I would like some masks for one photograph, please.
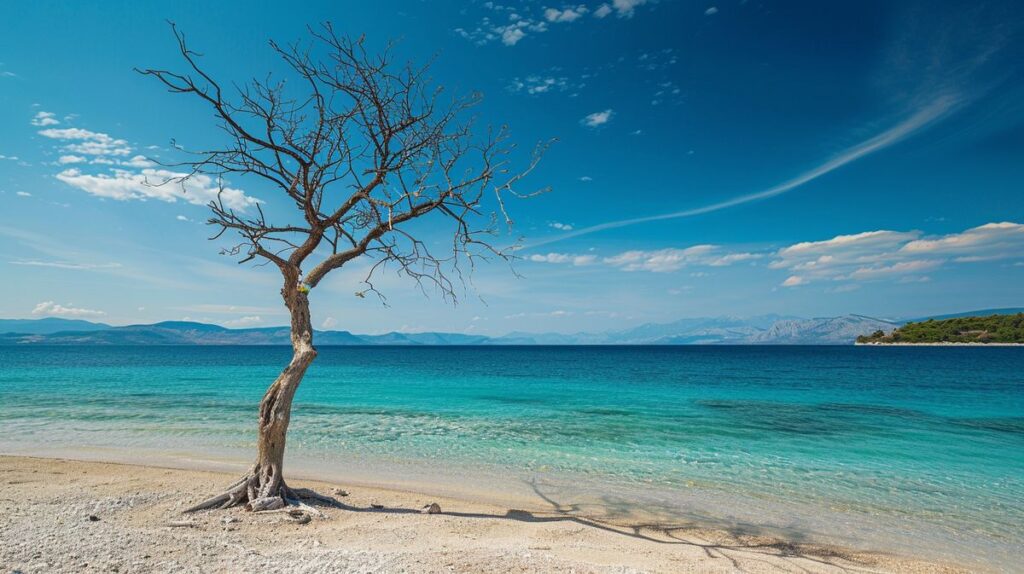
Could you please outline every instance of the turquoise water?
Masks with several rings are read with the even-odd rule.
[[[459,481],[493,491],[541,480],[562,494],[621,509],[630,505],[707,522],[787,529],[814,537],[920,549],[1006,568],[1024,544],[1024,348],[701,347],[324,347],[295,398],[288,457],[305,467],[388,473],[388,469],[423,482]],[[289,357],[290,349],[275,347],[25,347],[0,347],[0,451],[12,453],[107,450],[247,456],[254,444],[254,411],[263,391]]]

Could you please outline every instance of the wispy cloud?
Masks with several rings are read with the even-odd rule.
[[[194,304],[183,306],[173,307],[173,309],[192,313],[215,314],[240,315],[271,315],[284,313],[281,309],[269,307],[225,304]]]
[[[728,253],[718,246],[712,245],[697,245],[683,249],[669,248],[649,251],[641,250],[632,250],[610,257],[603,258],[603,262],[611,266],[627,271],[647,271],[659,273],[677,271],[685,267],[696,266],[724,267],[736,263],[762,258],[763,254],[749,253]]]
[[[570,82],[569,78],[564,76],[548,75],[530,75],[530,76],[513,78],[508,87],[508,91],[516,93],[523,93],[536,96],[557,92],[563,92],[569,90],[577,90],[583,87],[582,83]]]
[[[262,320],[260,316],[253,315],[251,316],[245,316],[235,319],[223,321],[223,325],[227,327],[250,327],[262,323]]]
[[[79,263],[60,261],[22,260],[9,261],[9,263],[15,265],[37,267],[46,267],[69,270],[96,270],[115,269],[123,266],[118,263],[105,263],[101,264]]]
[[[83,308],[77,308],[69,305],[67,306],[55,303],[54,301],[45,301],[36,305],[31,314],[39,316],[74,317],[96,317],[106,315],[106,313],[102,311]]]
[[[947,115],[960,103],[960,99],[950,96],[944,96],[937,99],[902,122],[879,134],[843,151],[833,158],[793,178],[762,191],[739,196],[723,201],[695,208],[654,215],[613,221],[578,229],[566,234],[530,243],[524,249],[532,248],[601,231],[650,222],[697,216],[781,195],[800,187],[850,163],[891,146],[934,123]]]
[[[527,259],[533,262],[571,264],[574,266],[583,266],[593,264],[597,262],[597,257],[594,255],[580,255],[560,253],[556,253],[552,252],[547,254],[536,254],[530,255]]]
[[[607,109],[602,111],[591,113],[584,117],[581,121],[582,124],[588,127],[595,128],[607,124],[612,118],[615,112],[611,109]]]
[[[504,4],[496,2],[487,2],[482,5],[490,11],[475,26],[454,28],[454,32],[479,46],[498,41],[507,46],[514,46],[530,35],[545,33],[557,27],[569,25],[580,20],[588,14],[600,20],[614,13],[619,18],[631,18],[639,5],[647,4],[649,0],[614,0],[610,3],[602,3],[592,10],[585,4],[568,4],[560,7],[548,6],[539,9],[526,3]]]
[[[631,250],[602,258],[594,254],[575,254],[554,252],[545,254],[534,254],[527,257],[528,261],[535,262],[581,266],[600,264],[625,271],[646,271],[660,273],[676,271],[691,266],[722,267],[762,258],[766,254],[742,252],[730,252],[717,245],[698,245],[685,248],[669,248],[654,250]]]

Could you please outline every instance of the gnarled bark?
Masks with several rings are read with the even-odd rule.
[[[286,485],[283,475],[283,464],[291,407],[295,393],[307,369],[318,354],[312,344],[312,330],[307,293],[300,289],[298,280],[290,281],[286,277],[286,287],[281,291],[291,315],[291,338],[294,357],[265,393],[259,407],[257,457],[253,465],[246,474],[222,493],[186,510],[188,512],[211,508],[225,508],[245,504],[249,511],[271,510],[283,507],[287,500],[299,498]]]

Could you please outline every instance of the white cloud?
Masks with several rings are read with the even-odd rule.
[[[950,234],[936,239],[921,239],[909,242],[900,250],[908,254],[933,256],[938,255],[953,256],[962,261],[979,261],[977,260],[1003,258],[1024,253],[1024,224],[1002,222],[987,224],[969,229],[961,233]]]
[[[223,322],[223,325],[229,327],[247,327],[259,324],[263,321],[260,316],[252,315],[250,316],[244,316],[237,319],[228,320]]]
[[[943,264],[942,260],[913,260],[894,263],[890,265],[878,265],[867,267],[862,267],[855,270],[847,277],[850,279],[858,280],[869,279],[875,279],[895,275],[900,275],[916,273],[933,269]]]
[[[697,245],[685,249],[669,248],[649,251],[639,250],[632,250],[610,257],[604,258],[603,263],[628,271],[673,272],[688,266],[708,266],[719,267],[763,257],[761,254],[749,253],[723,253],[720,247],[713,245]]]
[[[584,182],[589,182],[593,181],[593,178],[590,176],[581,176],[580,178],[579,176],[579,181]]]
[[[326,317],[322,323],[321,328],[327,330],[334,329],[338,325],[338,321],[333,317]]]
[[[509,91],[531,95],[540,95],[557,91],[565,91],[571,87],[574,89],[582,86],[571,86],[568,78],[566,77],[543,75],[532,75],[521,78],[519,77],[514,78],[508,87]]]
[[[903,232],[883,230],[837,236],[829,240],[798,243],[778,250],[770,268],[793,271],[803,284],[818,280],[841,281],[861,281],[912,276],[936,269],[951,263],[965,263],[1019,258],[1024,256],[1024,225],[1010,222],[984,224],[961,232],[935,237],[923,237],[920,231]],[[899,280],[910,283],[920,279],[916,278]]]
[[[710,16],[718,13],[718,8],[714,6],[712,6],[707,9],[703,12],[706,16]]]
[[[16,191],[16,195],[20,197],[31,197],[32,193],[22,191],[18,191],[17,193]]]
[[[73,317],[93,317],[105,315],[106,313],[102,311],[66,306],[58,304],[53,301],[45,301],[36,305],[32,311],[32,315]]]
[[[703,258],[716,247],[710,245],[698,245],[685,249],[668,248],[653,251],[633,250],[603,259],[606,264],[628,271],[636,271],[641,270],[655,272],[666,272],[678,270]]]
[[[554,252],[545,254],[536,254],[526,257],[529,261],[559,264],[571,264],[576,266],[589,265],[600,262],[608,266],[626,271],[672,272],[690,266],[701,266],[720,267],[764,257],[764,254],[740,252],[730,253],[715,245],[697,245],[683,249],[670,248],[655,250],[630,250],[609,257],[599,258],[595,255],[580,255]]]
[[[35,115],[31,121],[30,120],[31,125],[40,127],[47,126],[56,125],[60,123],[59,121],[55,119],[55,114],[50,112],[42,111],[38,111]]]
[[[37,132],[43,137],[65,141],[74,141],[79,143],[70,143],[64,146],[65,151],[87,155],[109,155],[118,156],[131,154],[132,149],[125,140],[113,138],[107,134],[78,128],[50,128]]]
[[[554,310],[549,312],[530,312],[532,313],[523,312],[507,315],[505,315],[504,319],[514,319],[528,317],[565,317],[572,316],[573,312],[562,310]]]
[[[183,215],[176,215],[176,220],[180,221],[189,222],[192,220]]]
[[[775,254],[779,259],[770,265],[774,268],[789,268],[806,269],[818,266],[867,262],[879,253],[897,249],[920,236],[919,231],[903,232],[880,230],[853,234],[836,236],[831,239],[821,241],[801,242],[781,249]]]
[[[60,164],[70,164],[83,163],[89,160],[83,156],[71,155],[61,155],[58,160]]]
[[[503,30],[501,38],[503,43],[507,46],[513,46],[519,42],[526,35],[520,27],[510,27]]]
[[[568,224],[557,222],[553,222],[548,225],[555,229],[563,231],[571,231],[574,227],[570,224]]]
[[[799,276],[794,275],[787,278],[782,284],[782,286],[789,287],[801,285],[806,283],[805,279]]]
[[[18,156],[8,156],[1,154],[0,155],[0,160],[4,160],[17,161],[20,159]]]
[[[76,263],[59,261],[23,260],[9,261],[9,263],[22,266],[47,267],[69,270],[92,270],[113,269],[123,267],[118,263],[95,264],[83,263]]]
[[[614,114],[613,109],[607,109],[602,111],[589,114],[582,119],[581,123],[588,127],[597,127],[608,123]]]
[[[136,155],[128,160],[122,161],[119,165],[130,167],[145,168],[152,167],[156,164],[148,159],[144,156],[140,155]]]
[[[143,169],[140,173],[119,169],[112,169],[113,175],[101,174],[86,174],[72,167],[57,174],[57,179],[96,196],[124,201],[154,199],[173,203],[179,199],[197,205],[205,205],[218,198],[218,193],[225,205],[233,209],[243,210],[256,204],[258,200],[246,195],[242,190],[226,187],[219,189],[217,183],[210,176],[203,174],[196,174],[183,181],[174,181],[187,175],[161,169]]]
[[[614,10],[607,3],[603,3],[593,13],[594,18],[602,19],[610,14]]]
[[[647,0],[613,0],[612,5],[617,12],[617,16],[621,18],[629,18],[633,16],[636,7],[641,5],[646,4]]]
[[[752,260],[762,258],[762,254],[742,252],[743,253],[730,253],[713,259],[709,261],[708,265],[713,266],[727,266],[739,262]]]
[[[580,18],[588,12],[588,9],[585,5],[581,4],[574,7],[571,6],[560,10],[553,8],[547,8],[544,12],[544,17],[548,22],[559,23],[572,22]]]
[[[569,263],[575,266],[583,266],[593,264],[597,262],[597,257],[593,255],[580,255],[560,253],[549,253],[547,254],[535,254],[527,257],[528,261],[539,262],[564,264]]]

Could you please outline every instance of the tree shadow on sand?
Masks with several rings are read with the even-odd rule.
[[[665,511],[646,520],[630,520],[629,516],[635,505],[612,497],[602,497],[599,505],[606,516],[598,517],[584,511],[583,505],[560,502],[533,480],[527,483],[535,494],[551,510],[537,511],[510,509],[505,514],[451,511],[441,511],[443,515],[476,520],[510,520],[529,523],[569,523],[658,545],[679,545],[700,549],[709,559],[726,562],[736,572],[762,571],[766,568],[797,572],[811,572],[817,570],[833,570],[839,572],[875,572],[876,559],[870,555],[851,552],[806,541],[806,535],[795,530],[787,531],[784,540],[755,524],[738,524]],[[335,498],[321,495],[302,489],[307,504],[359,513],[422,514],[422,509],[382,506],[363,507],[346,504]]]

